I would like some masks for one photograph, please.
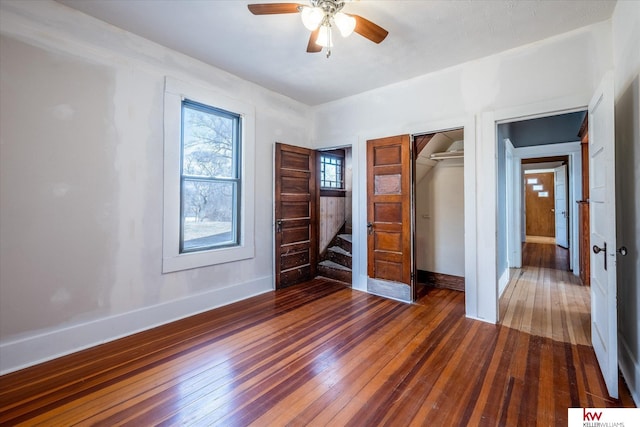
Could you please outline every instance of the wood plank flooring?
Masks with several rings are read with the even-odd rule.
[[[621,382],[621,400],[609,400],[591,348],[464,318],[464,293],[442,289],[430,289],[418,304],[406,304],[353,290],[336,281],[317,279],[307,283],[265,294],[27,369],[0,377],[0,425],[137,425],[301,426],[306,425],[358,426],[365,425],[566,425],[567,407],[613,407],[634,405],[627,390]]]
[[[537,236],[533,236],[527,235],[525,239],[526,242],[531,243],[541,243],[556,244],[556,240],[555,237]]]
[[[589,288],[582,285],[579,278],[568,271],[569,262],[568,251],[553,244],[526,243],[523,248],[523,269],[511,269],[512,277],[500,300],[500,315],[502,325],[535,335],[550,338],[557,341],[590,346],[591,341],[590,330],[590,295]]]

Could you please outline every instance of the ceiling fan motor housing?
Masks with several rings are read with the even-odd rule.
[[[345,1],[331,0],[311,0],[312,7],[317,7],[322,8],[326,15],[332,16],[338,12],[341,11],[345,4]]]

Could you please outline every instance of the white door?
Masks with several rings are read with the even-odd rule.
[[[565,164],[559,167],[554,169],[555,203],[555,228],[556,244],[564,248],[568,248],[568,223],[567,190],[566,179],[567,168]]]
[[[615,158],[614,133],[614,90],[612,73],[608,72],[589,104],[588,112],[590,171],[590,241],[592,246],[591,257],[591,327],[592,342],[610,397],[618,398],[617,318],[616,265]]]

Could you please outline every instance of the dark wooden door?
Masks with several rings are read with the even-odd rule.
[[[545,173],[534,173],[525,175],[525,183],[526,235],[532,236],[555,237],[555,221],[554,172],[547,172]]]
[[[275,278],[276,289],[287,287],[310,279],[316,276],[318,251],[318,217],[319,195],[317,183],[316,151],[308,149],[284,144],[276,143],[275,152]]]
[[[409,135],[404,135],[367,141],[367,173],[368,251],[368,278],[394,282],[411,286],[412,257],[411,250],[411,214],[410,139]]]

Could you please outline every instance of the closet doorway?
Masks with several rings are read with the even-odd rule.
[[[414,301],[425,295],[432,286],[460,291],[465,291],[464,191],[464,129],[460,128],[439,132],[413,135],[414,171],[413,189],[414,197],[414,263],[416,271],[416,279],[414,289]]]

